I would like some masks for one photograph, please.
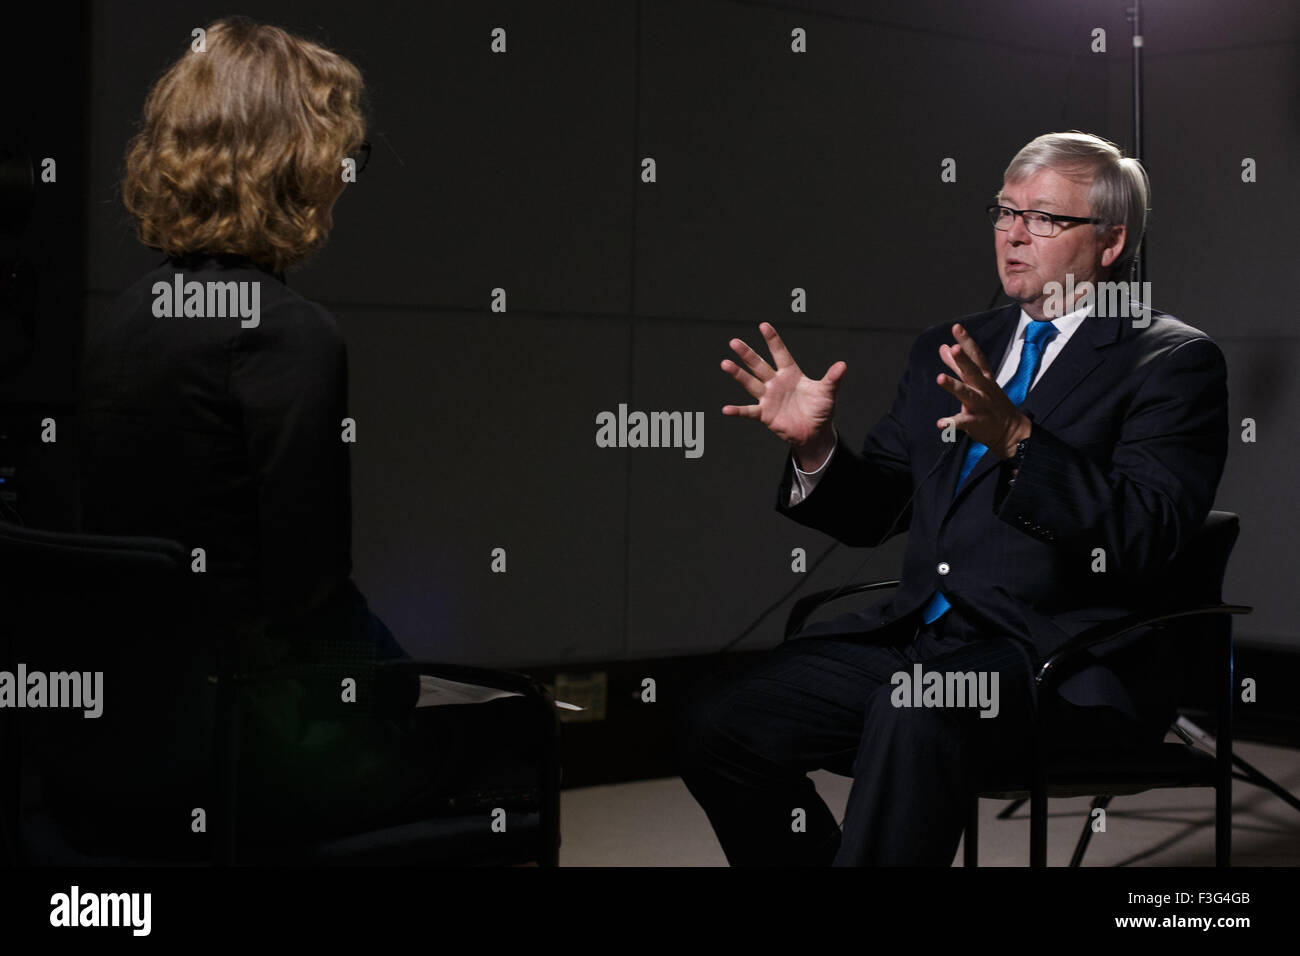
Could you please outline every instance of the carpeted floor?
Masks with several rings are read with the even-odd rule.
[[[563,791],[561,866],[726,866],[726,862],[706,817],[678,777]],[[1212,866],[1214,861],[1214,791],[1207,789],[1173,789],[1115,798],[1108,809],[1106,833],[1094,833],[1083,866]],[[1266,790],[1235,779],[1233,793],[1233,866],[1300,866],[1300,813]],[[1027,866],[1029,843],[1028,804],[1007,820],[996,819],[1005,802],[981,800],[980,864],[984,866]],[[1089,798],[1052,800],[1049,810],[1048,861],[1051,866],[1067,865],[1089,809]],[[1300,754],[1294,749],[1240,742],[1234,751],[1292,793],[1300,797]],[[822,771],[810,775],[836,818],[841,820],[852,780]],[[953,865],[962,864],[960,848]]]

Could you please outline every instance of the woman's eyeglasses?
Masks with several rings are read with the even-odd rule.
[[[349,153],[347,157],[354,161],[356,173],[359,175],[364,171],[369,161],[372,147],[370,142],[366,140],[354,151]]]

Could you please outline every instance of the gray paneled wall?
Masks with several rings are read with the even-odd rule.
[[[247,14],[323,40],[358,63],[367,77],[374,156],[364,176],[338,202],[330,245],[290,283],[335,312],[351,345],[355,577],[372,604],[415,654],[453,661],[516,664],[652,656],[717,649],[795,582],[791,549],[818,555],[830,541],[780,518],[772,508],[784,450],[760,425],[723,418],[720,406],[746,397],[718,368],[732,335],[757,340],[757,321],[774,321],[808,372],[847,360],[839,426],[855,443],[886,410],[911,341],[923,327],[984,308],[998,284],[983,209],[1015,149],[1042,131],[1081,128],[1130,145],[1129,38],[1121,4],[958,3],[765,3],[605,0],[552,4],[520,1],[375,8],[339,2],[247,4]],[[1227,5],[1152,1],[1147,9],[1147,160],[1154,184],[1150,265],[1156,305],[1213,334],[1228,355],[1233,420],[1256,419],[1259,441],[1233,444],[1218,503],[1244,519],[1226,596],[1258,607],[1238,633],[1294,644],[1297,606],[1289,559],[1297,515],[1294,409],[1300,390],[1279,345],[1294,342],[1297,180],[1300,31],[1295,12],[1262,0]],[[133,241],[114,186],[126,140],[152,78],[219,9],[157,1],[95,8],[87,280],[93,308],[157,258]],[[704,414],[704,451],[597,448],[596,415],[619,407]],[[873,555],[841,549],[805,586],[833,586],[867,559],[859,577],[894,577],[903,541],[896,539]],[[742,646],[776,642],[784,608]],[[507,29],[507,53],[489,51],[491,28]],[[1241,182],[1242,158],[1257,160],[1258,183]],[[494,287],[506,289],[508,312],[488,310]],[[807,30],[807,53],[790,52],[792,29]],[[1108,53],[1089,51],[1096,27],[1107,30]],[[490,553],[505,547],[507,573],[492,574]],[[807,290],[807,312],[790,312],[793,288]],[[943,158],[957,160],[957,182],[940,181]],[[656,182],[641,182],[643,158],[656,160]]]

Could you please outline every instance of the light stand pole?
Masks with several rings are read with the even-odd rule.
[[[1133,54],[1132,74],[1133,78],[1133,158],[1144,161],[1143,127],[1144,123],[1142,75],[1144,40],[1141,30],[1141,0],[1132,0],[1132,5],[1128,10],[1129,18],[1133,26],[1132,42]],[[1136,259],[1134,279],[1140,283],[1146,279],[1146,253],[1149,242],[1144,235],[1143,244]]]

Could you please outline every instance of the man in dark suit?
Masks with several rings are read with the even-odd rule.
[[[818,381],[804,375],[770,324],[760,326],[773,358],[771,365],[739,339],[730,343],[744,365],[721,363],[758,403],[724,408],[724,413],[759,420],[792,447],[776,504],[781,513],[852,545],[875,546],[902,530],[910,530],[900,587],[875,608],[815,625],[738,674],[719,675],[694,690],[679,713],[682,779],[706,811],[731,864],[949,865],[960,840],[969,798],[984,772],[1024,762],[1035,701],[1031,675],[1036,662],[1089,625],[1127,613],[1143,602],[1145,583],[1205,521],[1224,467],[1228,429],[1225,361],[1208,335],[1132,301],[1124,315],[1099,314],[1096,283],[1127,278],[1144,229],[1148,186],[1140,165],[1097,136],[1071,133],[1040,136],[1016,154],[990,214],[1002,287],[1015,304],[926,329],[915,342],[890,412],[871,431],[860,456],[842,442],[832,425],[835,393],[846,367],[839,361]],[[1058,746],[1112,748],[1161,739],[1173,714],[1164,645],[1132,638],[1065,682],[1055,707]],[[908,681],[927,673],[977,675],[995,700],[923,699]],[[842,832],[805,774],[826,766],[854,777]]]

